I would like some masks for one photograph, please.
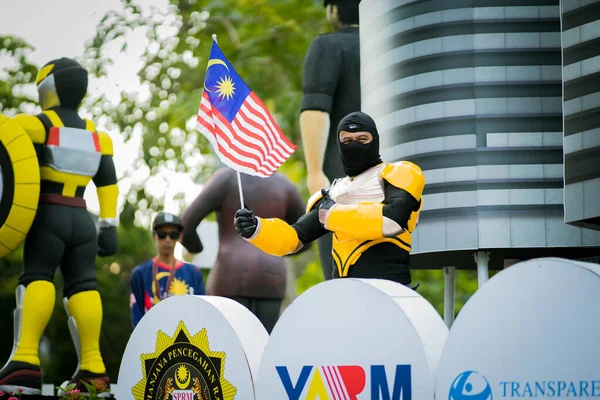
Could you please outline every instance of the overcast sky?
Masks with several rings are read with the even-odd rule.
[[[78,57],[83,53],[85,41],[94,36],[96,26],[104,14],[111,9],[121,10],[120,0],[57,0],[53,2],[45,2],[36,0],[0,0],[0,33],[20,36],[29,42],[35,48],[29,59],[40,66],[53,59],[63,57]],[[139,82],[136,73],[142,65],[139,58],[147,43],[142,31],[129,36],[128,41],[130,45],[127,54],[116,56],[116,63],[108,71],[108,77],[101,80],[90,78],[89,91],[95,95],[101,94],[115,103],[119,97],[119,90],[135,91]],[[185,192],[189,203],[201,188],[195,186],[187,176],[173,175],[155,178],[152,185],[155,195],[166,190],[169,197],[180,191]],[[115,145],[115,161],[120,176],[131,163],[131,154],[137,154],[140,150],[139,136],[124,144],[119,131],[109,131]],[[92,211],[97,211],[98,205],[94,191],[87,190],[86,198]],[[155,6],[164,8],[167,0],[142,0],[144,7]],[[176,211],[174,203],[168,201],[164,208],[170,211]],[[126,180],[120,184],[122,193],[126,191],[129,185]],[[35,92],[33,85],[29,90]],[[166,181],[172,186],[167,188]],[[125,201],[121,198],[120,205]]]
[[[29,59],[40,66],[53,59],[63,57],[77,57],[82,55],[85,41],[94,36],[96,26],[104,14],[111,9],[121,10],[120,0],[57,0],[50,2],[35,0],[0,0],[0,34],[17,35],[28,41],[35,49]],[[142,64],[138,59],[147,43],[142,31],[127,38],[130,45],[127,54],[117,56],[115,65],[108,71],[108,78],[101,80],[90,78],[89,93],[102,94],[114,102],[119,98],[119,89],[134,91],[138,82],[136,74]],[[178,192],[185,192],[187,204],[199,193],[201,187],[194,185],[188,176],[174,175],[157,177],[152,183],[154,195],[167,191],[166,211],[177,211],[175,204],[167,199]],[[124,144],[118,131],[108,131],[114,143],[117,172],[120,176],[131,164],[132,154],[138,154],[140,150],[139,136]],[[85,196],[91,211],[97,212],[98,204],[95,191],[89,189]],[[139,2],[145,7],[154,6],[164,8],[168,0],[144,0]],[[126,192],[130,182],[122,181],[119,185],[122,193]],[[122,196],[119,204],[120,208],[125,200]],[[0,66],[5,65],[6,60],[0,60]],[[29,90],[35,93],[33,85]],[[142,221],[146,224],[150,221]]]

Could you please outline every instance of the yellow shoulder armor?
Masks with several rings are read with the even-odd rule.
[[[108,155],[112,156],[114,153],[112,140],[108,134],[104,132],[99,131],[97,133],[102,156],[103,155]],[[96,126],[94,122],[85,118],[86,130],[94,132],[96,131]]]
[[[309,199],[307,203],[306,213],[309,213],[315,205],[322,197],[322,195],[321,190],[319,190],[313,194]]]
[[[96,126],[94,122],[90,120],[86,119],[84,119],[86,125],[85,129],[89,131],[96,131]]]
[[[420,167],[413,163],[406,161],[401,161],[394,163],[388,164],[383,168],[379,174],[380,178],[384,179],[393,186],[406,191],[412,195],[417,201],[421,199],[422,193],[426,182],[425,177]]]
[[[108,134],[104,132],[97,132],[99,141],[99,143],[102,155],[108,155],[112,156],[114,154],[113,151],[113,145],[112,140]]]
[[[25,130],[33,143],[42,144],[45,142],[46,136],[46,131],[44,126],[40,119],[33,115],[25,114],[18,114],[12,118],[16,122]]]
[[[52,126],[55,127],[63,127],[64,125],[62,121],[56,112],[57,111],[51,110],[45,110],[41,112],[44,115],[49,119]]]

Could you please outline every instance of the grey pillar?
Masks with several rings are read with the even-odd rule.
[[[477,269],[478,283],[479,288],[483,286],[489,279],[489,253],[482,251],[478,251],[475,256],[476,260]]]
[[[454,322],[455,310],[455,293],[456,271],[456,267],[451,266],[449,267],[445,267],[443,268],[445,280],[444,291],[444,320],[449,330]]]

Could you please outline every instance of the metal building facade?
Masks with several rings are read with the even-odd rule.
[[[565,222],[575,225],[600,230],[600,1],[563,0],[561,3],[563,78],[564,103],[563,107],[564,119],[565,206]]]
[[[563,202],[563,117],[560,8],[558,0],[420,0],[362,0],[360,10],[362,109],[376,119],[381,137],[383,161],[409,160],[417,163],[425,172],[427,182],[419,225],[413,237],[412,265],[417,268],[437,268],[445,266],[474,267],[473,253],[480,250],[490,255],[489,266],[501,268],[505,259],[551,256],[576,257],[597,254],[600,243],[600,233],[566,224]]]

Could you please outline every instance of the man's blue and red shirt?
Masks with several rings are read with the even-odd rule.
[[[158,262],[156,257],[135,267],[132,271],[130,283],[130,304],[132,323],[134,329],[144,315],[150,308],[161,300],[169,296],[189,294],[196,295],[205,295],[205,285],[203,276],[201,270],[192,264],[177,260],[173,267]],[[157,270],[155,276],[153,270]],[[169,287],[167,295],[167,284]]]

